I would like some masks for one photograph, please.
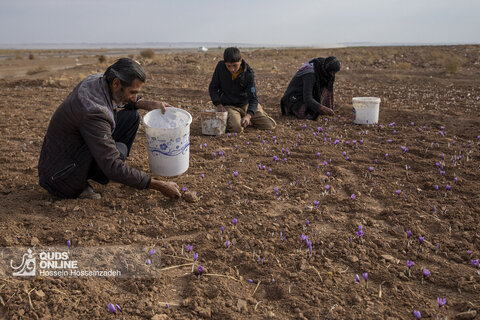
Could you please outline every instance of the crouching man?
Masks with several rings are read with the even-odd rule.
[[[43,143],[38,168],[40,185],[53,195],[64,198],[81,198],[98,199],[102,197],[96,193],[88,182],[89,179],[105,184],[112,180],[139,189],[154,189],[171,198],[181,197],[177,183],[162,181],[151,177],[146,173],[126,165],[124,161],[129,154],[140,122],[140,116],[137,109],[152,110],[161,108],[164,113],[168,103],[138,99],[137,95],[146,79],[145,71],[136,61],[126,58],[122,58],[107,68],[104,74],[94,74],[81,81],[52,115]]]

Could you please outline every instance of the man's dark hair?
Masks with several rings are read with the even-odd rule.
[[[134,80],[137,79],[144,83],[146,80],[146,76],[145,72],[139,63],[131,59],[127,58],[120,58],[112,65],[107,68],[104,75],[108,84],[111,84],[115,78],[118,78],[123,86],[131,86]]]
[[[242,59],[240,51],[237,47],[228,47],[230,48],[226,48],[224,52],[224,61],[227,62],[232,63],[240,61]]]

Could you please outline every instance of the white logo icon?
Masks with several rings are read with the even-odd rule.
[[[13,272],[13,276],[35,276],[36,274],[36,260],[33,256],[32,251],[30,248],[26,251],[28,252],[23,255],[22,262],[19,267],[14,267],[13,264],[13,260],[11,260],[11,268],[15,270],[19,270],[20,271]]]

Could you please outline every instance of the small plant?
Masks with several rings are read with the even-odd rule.
[[[455,59],[451,57],[449,57],[445,59],[444,66],[446,73],[451,74],[453,74],[457,72],[459,67],[459,62]]]
[[[103,63],[107,61],[107,59],[105,55],[100,55],[96,58],[98,58],[99,63]]]
[[[28,75],[33,75],[48,71],[48,67],[47,69],[45,66],[40,66],[34,69],[29,70],[25,73]]]
[[[142,58],[146,58],[150,59],[154,58],[155,54],[154,50],[152,49],[145,49],[140,51],[140,55]]]
[[[407,62],[399,62],[395,64],[398,69],[405,70],[409,70],[411,67],[411,63]]]

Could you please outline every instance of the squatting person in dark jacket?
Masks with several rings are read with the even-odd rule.
[[[180,196],[177,183],[166,182],[150,177],[148,174],[128,166],[124,162],[130,151],[140,122],[138,108],[148,110],[161,109],[164,113],[168,103],[138,99],[137,95],[146,79],[145,71],[136,61],[126,58],[122,58],[107,68],[104,74],[94,74],[79,83],[53,114],[43,143],[38,166],[40,185],[52,194],[64,198],[81,198],[100,199],[100,194],[96,193],[88,182],[90,179],[106,185],[110,179],[138,189],[154,189],[173,199]],[[120,106],[123,110],[117,111]]]
[[[255,128],[266,130],[274,129],[276,125],[275,121],[264,112],[262,107],[258,102],[254,76],[254,72],[241,56],[239,49],[235,47],[231,47],[224,50],[224,60],[219,61],[214,72],[209,88],[209,93],[212,101],[219,112],[228,111],[227,126],[226,130],[229,132],[240,132],[251,123]]]
[[[334,57],[331,56],[326,58],[314,58],[303,65],[295,74],[289,84],[285,93],[281,100],[281,109],[282,115],[295,115],[297,118],[315,120],[321,115],[334,115],[333,109],[334,107],[334,92],[333,87],[335,79],[335,75],[340,69],[340,62]]]

